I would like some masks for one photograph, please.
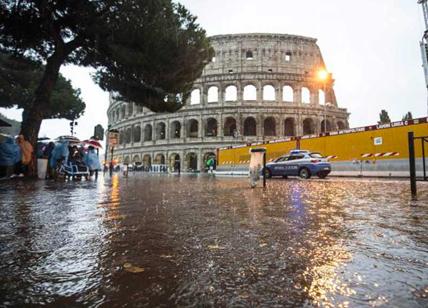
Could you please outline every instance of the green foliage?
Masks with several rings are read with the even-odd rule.
[[[0,53],[0,107],[16,107],[28,110],[32,105],[37,87],[43,75],[44,66],[36,62],[20,57]],[[80,90],[72,87],[70,81],[65,78],[60,74],[53,90],[50,102],[50,108],[44,110],[44,119],[61,118],[74,119],[82,115],[85,108],[85,104],[80,97]]]
[[[380,121],[378,121],[378,123],[379,125],[384,124],[391,123],[391,121],[387,111],[385,110],[381,110],[381,113],[379,115]]]
[[[180,108],[188,96],[194,80],[199,77],[205,65],[212,56],[212,51],[203,29],[196,23],[196,19],[182,5],[174,3],[170,0],[100,0],[96,1],[82,0],[43,1],[33,0],[5,0],[0,5],[0,49],[20,54],[33,60],[45,61],[47,65],[44,77],[40,84],[40,91],[35,93],[41,97],[41,101],[49,99],[49,86],[54,81],[61,65],[67,63],[94,67],[98,70],[94,78],[104,90],[113,91],[123,100],[135,102],[154,111],[174,111]]]
[[[411,112],[410,111],[404,115],[402,119],[402,121],[406,121],[414,119],[413,118],[413,116]]]

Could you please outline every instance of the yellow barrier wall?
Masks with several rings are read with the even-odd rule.
[[[282,155],[287,154],[290,150],[298,148],[300,142],[300,149],[320,152],[325,156],[338,156],[330,161],[349,161],[362,159],[367,160],[403,159],[408,158],[408,132],[413,131],[415,136],[428,136],[428,128],[427,119],[416,119],[415,122],[426,122],[418,124],[406,124],[402,122],[393,123],[387,128],[377,128],[374,126],[364,128],[354,129],[355,132],[346,133],[346,131],[336,132],[330,133],[336,135],[308,138],[303,137],[299,140],[296,140],[255,145],[224,149],[219,149],[218,165],[229,165],[248,164],[250,158],[249,149],[252,148],[265,147],[267,150],[267,162]],[[376,157],[362,158],[361,154],[372,153],[386,153],[389,152],[398,152],[400,155],[387,157]],[[415,140],[415,151],[417,159],[422,157],[421,144],[420,140]],[[375,138],[382,138],[382,143],[379,145],[375,145]],[[425,154],[426,158],[428,154],[428,147],[425,143]]]

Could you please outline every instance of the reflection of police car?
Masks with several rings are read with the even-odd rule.
[[[265,175],[269,178],[273,176],[298,176],[307,179],[314,175],[318,176],[320,178],[325,178],[331,171],[331,164],[319,153],[302,150],[293,150],[287,155],[282,156],[270,163],[266,164]]]

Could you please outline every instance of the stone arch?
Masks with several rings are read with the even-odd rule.
[[[154,159],[154,164],[163,165],[165,164],[165,158],[164,154],[160,153],[157,153]]]
[[[320,125],[320,129],[321,133],[328,132],[332,131],[331,130],[331,122],[328,120],[322,120]]]
[[[170,125],[170,135],[172,139],[182,138],[181,137],[181,123],[178,121],[173,121]]]
[[[296,135],[295,130],[295,122],[294,118],[286,118],[284,122],[284,135],[287,136],[294,136]]]
[[[121,107],[121,119],[124,119],[126,116],[126,106],[123,104]]]
[[[225,120],[224,125],[224,136],[234,136],[234,135],[235,130],[236,132],[237,126],[235,118],[231,117],[227,117]]]
[[[201,93],[200,89],[193,89],[191,93],[190,102],[191,105],[196,105],[201,103]]]
[[[191,171],[193,172],[198,170],[198,159],[197,154],[193,152],[188,152],[185,159],[185,166],[186,170]]]
[[[199,129],[199,122],[195,119],[191,119],[188,121],[188,125],[187,136],[190,138],[196,138],[198,137]]]
[[[131,143],[132,139],[132,129],[133,128],[129,127],[126,129],[125,138],[126,140],[124,141],[128,144]]]
[[[127,104],[128,106],[128,117],[132,116],[133,114],[134,108],[133,103],[129,103]]]
[[[218,95],[219,90],[217,86],[212,86],[208,88],[208,92],[207,96],[208,103],[214,103],[218,102],[219,98],[219,93]]]
[[[269,84],[264,86],[263,87],[263,101],[275,101],[276,99],[276,95],[274,86],[273,86]]]
[[[301,90],[301,102],[305,104],[310,104],[311,102],[310,97],[311,93],[310,95],[310,90],[306,87],[302,87]]]
[[[149,154],[145,154],[143,157],[143,165],[146,170],[148,170],[151,166],[151,155]]]
[[[181,159],[179,154],[177,153],[171,153],[169,159],[169,169],[174,171],[175,172],[179,171],[179,167],[181,170]]]
[[[135,163],[133,164],[138,163],[136,164],[141,163],[141,160],[139,155],[137,154],[133,156],[132,163]]]
[[[146,124],[144,130],[144,141],[151,141],[153,136],[152,131],[152,125],[150,124]]]
[[[322,90],[318,90],[318,103],[321,105],[325,105],[326,103],[326,99],[325,92]]]
[[[141,128],[138,124],[137,126],[134,126],[133,131],[133,142],[136,142],[137,143],[141,141]]]
[[[164,140],[166,137],[166,126],[164,122],[158,122],[156,126],[156,140]]]
[[[286,102],[293,102],[294,100],[294,91],[292,87],[288,85],[287,85],[283,87],[283,101]]]
[[[250,84],[244,87],[243,96],[243,100],[246,101],[256,101],[257,99],[257,89],[254,85]]]
[[[215,137],[217,136],[218,128],[218,124],[216,119],[214,118],[209,118],[206,120],[205,135],[207,137]]]
[[[130,164],[131,160],[130,162],[130,157],[129,156],[125,156],[123,162],[126,166],[127,165]]]
[[[305,118],[303,122],[303,135],[310,135],[315,133],[315,124],[313,120],[314,119],[309,118]]]
[[[264,121],[264,136],[276,136],[276,121],[274,117],[267,117]]]
[[[340,121],[337,121],[337,126],[338,130],[341,130],[346,129],[346,124],[345,126],[344,122]]]
[[[247,60],[252,60],[254,59],[253,54],[254,53],[250,50],[247,50],[245,54],[246,61]]]
[[[237,101],[237,87],[234,85],[230,85],[226,87],[225,92],[225,101],[228,102],[232,102]]]
[[[122,130],[119,133],[119,144],[123,145],[124,144],[126,143],[125,132],[126,131]]]
[[[247,117],[244,121],[244,136],[256,136],[257,134],[257,127],[256,120],[252,117]]]

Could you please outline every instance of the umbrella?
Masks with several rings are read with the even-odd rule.
[[[102,146],[100,142],[98,140],[94,139],[87,139],[89,140],[84,140],[82,143],[85,145],[91,146],[98,149],[102,148]]]
[[[0,127],[11,127],[12,125],[5,121],[1,119],[0,120]]]
[[[55,139],[55,141],[64,142],[69,142],[71,144],[76,144],[80,143],[80,141],[77,137],[68,135],[64,135],[66,136],[60,136]]]

